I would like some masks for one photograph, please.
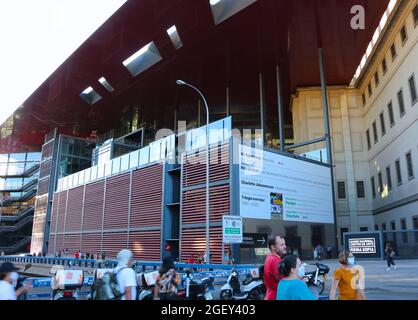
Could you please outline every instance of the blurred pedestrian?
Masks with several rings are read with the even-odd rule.
[[[178,300],[181,298],[177,295],[178,289],[177,291],[178,286],[181,282],[181,275],[175,270],[174,261],[169,255],[163,259],[162,265],[159,271],[159,275],[157,279],[157,285],[154,292],[154,298],[162,300]]]
[[[339,253],[339,262],[342,266],[334,272],[330,294],[330,300],[337,300],[337,289],[338,291],[338,300],[366,300],[364,289],[364,273],[361,267],[355,267],[355,257],[350,251],[346,250]]]
[[[392,247],[390,243],[387,243],[386,246],[385,250],[385,254],[387,262],[387,271],[391,270],[392,265],[393,266],[395,271],[397,268],[396,264],[394,260],[396,254]]]
[[[20,287],[19,289],[15,290],[19,276],[17,272],[19,269],[10,262],[5,262],[0,265],[0,300],[17,300],[17,297],[27,292],[29,288],[28,283]]]
[[[286,256],[280,264],[280,273],[285,277],[281,279],[278,285],[277,296],[277,300],[318,300],[315,296],[307,286],[306,282],[302,280],[305,275],[305,268],[302,264],[301,260],[297,257],[293,255],[288,255],[290,256]]]
[[[283,277],[280,273],[279,268],[283,258],[286,253],[286,245],[284,237],[280,235],[276,235],[268,241],[268,245],[270,250],[270,254],[266,258],[264,266],[264,281],[267,291],[265,296],[265,300],[276,300],[277,294],[277,290],[279,282]]]

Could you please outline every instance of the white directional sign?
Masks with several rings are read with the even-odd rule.
[[[228,244],[239,244],[243,242],[243,228],[242,217],[238,216],[232,216],[224,215],[223,218],[223,243]]]

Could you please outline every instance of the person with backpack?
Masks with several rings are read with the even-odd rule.
[[[177,293],[177,288],[181,281],[181,275],[175,271],[174,261],[169,255],[163,259],[162,265],[159,271],[159,275],[157,279],[157,284],[156,289],[154,292],[154,298],[162,300],[178,300],[180,299]]]
[[[388,266],[386,270],[389,271],[391,270],[391,266],[393,265],[395,270],[397,269],[397,267],[394,260],[396,254],[392,247],[390,243],[387,243],[386,246],[385,251],[387,263],[387,267]]]
[[[114,270],[121,295],[121,300],[136,300],[137,294],[137,279],[135,271],[131,267],[133,263],[133,255],[131,251],[127,249],[124,249],[119,252],[117,256],[118,264]]]

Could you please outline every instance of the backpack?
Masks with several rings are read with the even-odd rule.
[[[93,291],[92,298],[94,300],[120,300],[124,294],[120,292],[118,283],[117,276],[119,272],[127,267],[119,269],[117,273],[111,272],[106,272],[101,279],[96,279],[92,287],[92,293]]]

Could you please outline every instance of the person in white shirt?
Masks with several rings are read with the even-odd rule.
[[[15,289],[17,282],[19,276],[17,272],[19,269],[9,262],[5,262],[0,265],[0,300],[17,300],[17,297],[24,293],[28,291],[28,285],[23,286],[16,291]]]
[[[114,271],[116,274],[120,292],[123,294],[121,300],[136,300],[137,290],[137,279],[135,271],[130,267],[133,262],[133,255],[130,250],[124,249],[119,252],[117,256],[118,264]]]

